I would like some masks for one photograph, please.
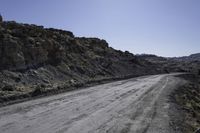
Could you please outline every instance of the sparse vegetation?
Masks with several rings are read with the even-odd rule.
[[[194,133],[199,127],[200,129],[200,81],[200,77],[192,75],[188,76],[184,76],[183,78],[189,81],[187,84],[181,87],[175,91],[173,95],[176,103],[182,108],[183,115],[184,119],[182,125],[184,126],[182,126],[184,133]]]

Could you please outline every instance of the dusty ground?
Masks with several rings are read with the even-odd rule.
[[[181,132],[178,128],[174,129],[171,125],[170,114],[169,109],[171,104],[169,98],[170,92],[179,86],[185,83],[185,80],[172,76],[176,74],[172,74],[170,75],[161,75],[147,76],[125,80],[100,85],[81,90],[71,92],[21,103],[0,108],[0,131],[3,133],[72,133],[176,133]]]

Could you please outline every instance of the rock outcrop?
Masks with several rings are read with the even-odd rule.
[[[127,51],[125,52],[113,49],[105,40],[94,38],[75,37],[72,32],[50,28],[48,29],[40,26],[25,24],[20,24],[13,21],[5,22],[0,23],[0,90],[0,97],[6,97],[8,93],[10,96],[17,95],[33,93],[36,88],[38,92],[60,89],[67,89],[73,86],[80,86],[86,83],[108,79],[122,78],[122,77],[161,73],[165,71],[156,68],[156,65],[142,59],[140,59]],[[11,91],[6,91],[5,86],[15,86]],[[37,89],[43,87],[42,91]]]

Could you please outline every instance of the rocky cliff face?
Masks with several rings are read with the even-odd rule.
[[[42,86],[44,92],[45,91],[61,88],[66,89],[77,84],[79,85],[98,80],[130,76],[137,76],[141,75],[161,73],[163,70],[157,68],[154,64],[139,58],[128,52],[129,51],[124,52],[111,48],[106,41],[96,38],[83,38],[75,37],[72,32],[55,29],[47,29],[40,26],[24,24],[20,24],[13,21],[0,23],[0,93],[0,97],[4,98],[8,96],[8,93],[11,96],[25,94],[32,94],[37,88]]]
[[[62,60],[62,56],[64,59],[64,48],[67,42],[69,42],[73,40],[73,35],[71,32],[55,30],[53,29],[43,29],[43,27],[39,26],[32,25],[18,24],[14,22],[4,22],[1,24],[0,31],[0,38],[1,36],[0,45],[1,46],[0,53],[0,68],[1,70],[5,69],[14,70],[22,70],[41,66],[45,64],[54,63],[58,63]],[[65,44],[62,44],[65,39]]]

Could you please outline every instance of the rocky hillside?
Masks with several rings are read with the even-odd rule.
[[[17,23],[13,21],[5,22],[1,21],[0,24],[0,100],[3,101],[13,100],[20,97],[21,98],[32,96],[48,92],[57,92],[54,90],[67,90],[72,87],[82,86],[82,85],[93,82],[109,79],[123,78],[129,76],[137,76],[149,74],[163,73],[164,71],[155,64],[139,58],[128,52],[129,51],[123,52],[109,47],[108,43],[104,40],[96,38],[83,38],[75,37],[72,32],[50,28],[48,29],[41,26]]]
[[[197,54],[193,54],[189,56],[177,57],[173,58],[174,60],[181,61],[190,61],[190,62],[194,61],[192,62],[196,61],[200,61],[200,53],[195,53]]]
[[[145,60],[153,64],[156,64],[156,67],[161,68],[161,70],[163,70],[167,72],[189,72],[200,75],[200,58],[199,54],[194,54],[189,56],[181,57],[168,58],[164,57],[157,56],[155,55],[143,54],[141,55],[137,55],[138,58],[141,59]]]

